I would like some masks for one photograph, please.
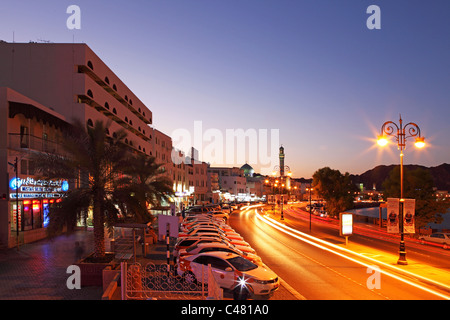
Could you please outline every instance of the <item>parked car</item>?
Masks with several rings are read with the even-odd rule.
[[[244,294],[246,297],[252,295],[269,295],[279,288],[279,278],[273,271],[263,266],[259,266],[237,254],[225,252],[211,252],[181,257],[177,268],[177,274],[183,277],[186,282],[206,282],[207,277],[208,265],[211,265],[212,271],[219,286],[225,289],[232,290],[236,294]]]
[[[209,233],[213,232],[214,233],[216,232],[227,238],[231,240],[243,240],[243,238],[237,233],[233,231],[224,231],[217,227],[212,226],[206,227],[201,226],[197,227],[194,227],[185,232],[180,232],[178,236],[179,236],[179,238],[187,236],[194,236],[203,233]]]
[[[449,249],[450,247],[450,233],[446,233],[438,232],[430,235],[428,235],[420,236],[419,239],[422,240],[423,244],[425,241],[434,242],[432,243],[442,244],[444,249]]]
[[[210,242],[206,243],[199,243],[191,246],[185,249],[181,249],[179,252],[178,257],[182,257],[186,255],[192,255],[209,252],[214,252],[218,251],[223,252],[229,252],[237,254],[254,263],[258,265],[262,265],[262,261],[260,257],[253,253],[245,252],[242,251],[237,247],[224,242]]]
[[[234,231],[234,229],[229,226],[229,225],[212,220],[204,220],[200,219],[202,220],[195,220],[182,225],[181,228],[182,231],[187,231],[192,228],[195,227],[203,227],[207,226],[212,227],[216,227],[221,229],[224,231]]]

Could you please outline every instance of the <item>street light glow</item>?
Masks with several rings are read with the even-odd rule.
[[[423,148],[425,146],[425,142],[423,137],[417,137],[415,142],[415,146],[418,148]]]
[[[388,140],[387,139],[384,135],[380,135],[379,137],[378,135],[377,144],[383,147],[387,145],[388,144]]]

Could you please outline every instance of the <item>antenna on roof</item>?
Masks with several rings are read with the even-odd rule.
[[[38,42],[47,43],[53,43],[49,40],[38,39],[37,38]]]

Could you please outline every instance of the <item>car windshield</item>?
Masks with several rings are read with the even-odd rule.
[[[257,265],[253,264],[253,263],[246,259],[241,257],[242,256],[239,256],[232,258],[226,260],[230,263],[239,271],[248,271],[257,268]]]

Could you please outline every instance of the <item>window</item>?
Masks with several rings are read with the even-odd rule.
[[[87,95],[92,98],[93,98],[93,94],[91,90],[90,89],[87,91]]]
[[[23,148],[28,148],[29,144],[29,140],[28,127],[26,126],[21,126],[20,129],[20,147]]]
[[[125,100],[128,101],[128,97],[129,96],[125,95]]]
[[[107,77],[105,77],[105,82],[108,84],[110,84],[109,78]]]
[[[117,113],[116,108],[113,108],[113,113],[117,115]]]
[[[116,91],[117,91],[117,87],[114,83],[113,85],[113,89]]]
[[[90,69],[94,70],[94,69],[93,65],[91,61],[89,61],[88,60],[87,65]]]
[[[108,109],[110,109],[108,102],[105,102],[105,105],[104,105],[106,109],[110,110]]]
[[[90,119],[88,119],[87,124],[88,126],[93,127],[93,121]]]

